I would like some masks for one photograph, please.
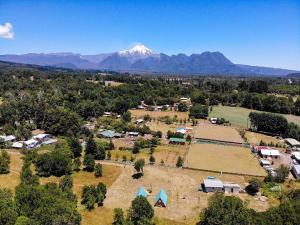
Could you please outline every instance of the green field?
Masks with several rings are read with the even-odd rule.
[[[259,112],[259,111],[238,107],[223,106],[219,105],[220,106],[214,106],[212,111],[209,116],[212,117],[222,117],[229,121],[232,125],[245,128],[247,127],[247,121],[249,113],[253,111]],[[299,125],[300,125],[300,116],[288,115],[281,114],[284,116],[288,119],[289,122],[293,122]]]

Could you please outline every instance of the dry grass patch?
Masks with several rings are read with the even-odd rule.
[[[10,156],[10,161],[11,159],[10,166],[10,172],[11,173],[7,174],[0,175],[0,187],[3,188],[8,188],[14,191],[15,187],[19,184],[20,180],[19,178],[23,163],[22,156],[22,154],[18,152],[13,151],[9,151],[8,153]]]
[[[251,152],[250,149],[245,148],[213,144],[193,144],[188,152],[185,164],[186,167],[194,168],[198,169],[218,171],[223,172],[238,173],[248,175],[256,175],[265,176],[266,174],[255,157]]]
[[[274,137],[259,133],[247,131],[245,135],[245,138],[246,136],[248,142],[252,145],[259,145],[261,141],[262,141],[268,144],[272,142],[274,145],[277,144],[283,144],[282,142]]]
[[[103,81],[105,82],[105,86],[107,86],[116,87],[125,84],[121,82],[111,81]]]
[[[243,143],[244,142],[238,131],[235,128],[227,126],[214,125],[209,123],[200,123],[198,126],[194,127],[194,137],[197,138],[211,139],[216,140],[232,142]]]
[[[143,117],[148,114],[149,116],[153,118],[157,118],[161,117],[170,116],[172,118],[176,115],[178,120],[183,119],[188,119],[188,112],[169,111],[155,111],[137,110],[130,110],[132,117],[136,118],[140,118]]]

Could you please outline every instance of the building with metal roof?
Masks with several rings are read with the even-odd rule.
[[[136,197],[141,196],[142,196],[146,198],[148,194],[147,193],[144,187],[140,187],[136,193]]]
[[[291,171],[293,175],[294,175],[296,179],[300,179],[300,165],[293,165],[292,170]]]
[[[164,189],[161,189],[159,193],[157,195],[155,199],[155,206],[164,207],[166,207],[168,199],[167,195]]]
[[[183,138],[177,138],[173,137],[169,139],[169,143],[172,144],[185,144],[186,142],[187,141]]]
[[[205,179],[203,180],[204,190],[207,192],[222,192],[224,186],[222,181],[218,179],[212,178],[214,179],[208,178],[210,179]]]
[[[300,148],[300,142],[295,139],[291,138],[286,138],[285,141],[289,146],[293,147]]]

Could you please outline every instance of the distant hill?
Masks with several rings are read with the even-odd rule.
[[[298,73],[299,71],[288,70],[286,69],[244,65],[236,64],[233,63],[220,52],[204,52],[200,54],[193,54],[189,56],[184,54],[170,55],[170,56],[162,53],[158,54],[141,44],[139,44],[130,49],[118,52],[93,55],[85,55],[70,53],[53,53],[49,54],[39,53],[41,54],[33,53],[18,55],[0,55],[0,60],[19,63],[32,64],[44,66],[62,67],[72,69],[92,69],[107,70],[137,72],[149,72],[185,75],[202,74],[241,75],[267,75],[284,76],[293,73]]]
[[[287,75],[287,77],[292,78],[300,78],[300,72],[298,73],[291,73]]]

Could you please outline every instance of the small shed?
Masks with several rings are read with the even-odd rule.
[[[31,138],[34,139],[37,141],[42,142],[49,140],[51,137],[51,136],[52,135],[44,133],[42,134],[35,135]]]
[[[128,132],[128,135],[132,137],[135,137],[139,135],[139,133],[137,132]]]
[[[144,187],[140,187],[137,192],[136,195],[136,197],[141,196],[145,197],[146,198],[148,194],[147,193]]]
[[[271,165],[270,161],[264,159],[260,159],[260,163],[262,167],[263,166]]]
[[[177,138],[173,137],[169,139],[169,144],[180,144],[184,145],[186,142],[187,141],[183,138]]]
[[[21,149],[23,146],[23,142],[13,142],[12,147],[12,148]]]
[[[155,206],[162,207],[166,207],[168,199],[167,195],[164,189],[161,189],[159,193],[157,195],[155,199]]]
[[[238,194],[241,189],[240,185],[235,183],[224,183],[224,189],[225,193]]]
[[[136,124],[140,124],[144,122],[144,119],[140,119],[142,118],[136,120]]]
[[[26,147],[28,149],[34,148],[37,147],[38,143],[39,142],[33,139],[28,139],[30,140],[24,141],[25,148]]]
[[[1,138],[5,141],[3,142],[12,142],[17,138],[13,135],[9,135],[5,136],[7,135],[3,135],[1,136],[0,137]]]
[[[205,179],[203,180],[204,190],[207,192],[223,192],[223,186],[224,186],[222,181],[218,179],[214,178],[207,178],[209,179]]]
[[[293,165],[292,169],[291,170],[292,174],[294,175],[296,179],[300,179],[300,165]]]

